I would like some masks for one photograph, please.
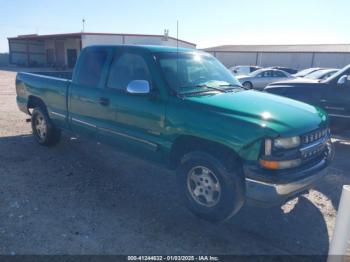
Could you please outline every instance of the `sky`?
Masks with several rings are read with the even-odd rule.
[[[170,36],[176,36],[176,21],[179,20],[179,38],[195,43],[200,48],[222,45],[239,44],[309,44],[350,43],[350,1],[346,0],[205,0],[63,0],[28,0],[0,0],[0,52],[8,52],[8,45],[7,38],[23,34],[47,34],[81,32],[82,28],[82,19],[85,18],[85,32],[129,33],[142,34],[163,34],[164,29],[169,29]]]

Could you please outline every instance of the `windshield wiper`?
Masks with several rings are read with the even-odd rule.
[[[193,94],[207,92],[210,90],[213,90],[225,93],[230,92],[236,89],[240,88],[240,89],[245,87],[241,87],[243,86],[232,84],[223,84],[218,86],[223,87],[232,87],[230,88],[222,88],[211,86],[204,84],[197,84],[199,85],[189,86],[184,86],[179,88],[181,89],[200,88],[206,88],[202,90],[198,90],[182,93],[183,94]]]
[[[184,89],[199,88],[206,88],[202,90],[198,90],[187,92],[185,92],[185,94],[198,93],[206,92],[209,90],[207,89],[212,90],[213,90],[221,92],[226,92],[225,89],[217,88],[219,87],[214,87],[203,84],[199,84],[199,85],[190,86],[186,86],[180,87],[180,89]]]
[[[229,88],[225,88],[226,91],[231,91],[239,88],[240,89],[245,89],[244,87],[236,84],[223,84],[218,86],[223,87],[231,87]]]
[[[240,88],[244,88],[242,86],[235,84],[222,84],[218,86],[223,87],[229,87]]]
[[[225,92],[225,90],[220,88],[211,86],[204,84],[197,84],[199,85],[184,87],[180,87],[185,89],[190,88],[204,88],[218,91],[223,92]],[[204,89],[203,91],[205,91]]]
[[[238,88],[244,89],[245,90],[249,90],[249,88],[246,88],[246,87],[234,84],[224,84],[219,86],[223,87],[227,86],[228,87],[233,87],[231,88],[227,88],[228,90],[232,90]]]

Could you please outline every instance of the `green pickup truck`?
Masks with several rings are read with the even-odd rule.
[[[17,103],[20,110],[31,115],[33,134],[39,145],[54,146],[60,139],[61,131],[70,131],[79,137],[105,143],[152,162],[156,162],[176,171],[179,191],[190,210],[199,217],[214,222],[226,220],[238,212],[245,202],[264,206],[279,205],[312,187],[326,172],[319,172],[329,165],[333,155],[327,114],[319,108],[283,97],[245,89],[223,65],[210,55],[196,50],[151,46],[92,46],[82,51],[71,80],[28,73],[18,73],[16,80]]]

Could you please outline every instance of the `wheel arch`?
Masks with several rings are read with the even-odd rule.
[[[221,160],[224,160],[224,163],[229,169],[233,163],[237,161],[241,163],[242,159],[241,158],[236,151],[230,148],[223,144],[217,142],[202,138],[194,136],[188,135],[181,135],[175,139],[171,148],[169,158],[171,168],[177,168],[183,156],[187,153],[194,151],[204,151],[211,154]],[[231,161],[235,159],[236,161]]]
[[[46,110],[47,110],[47,109],[46,105],[42,99],[36,96],[34,96],[30,95],[28,98],[27,106],[27,110],[29,114],[31,114],[29,110],[30,109],[34,109],[36,107],[41,107]]]

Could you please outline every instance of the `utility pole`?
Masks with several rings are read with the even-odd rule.
[[[85,23],[86,21],[84,17],[82,20],[82,32],[85,32]]]

